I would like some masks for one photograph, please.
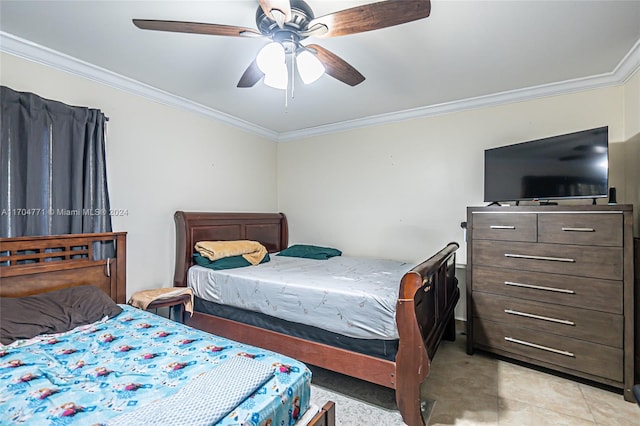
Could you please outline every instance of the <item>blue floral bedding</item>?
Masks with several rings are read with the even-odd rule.
[[[311,373],[304,364],[285,356],[209,334],[123,304],[123,312],[111,319],[85,326],[63,334],[44,336],[0,347],[0,424],[51,425],[100,425],[111,419],[151,402],[174,394],[186,384],[232,357],[244,356],[266,363],[274,367],[274,376],[221,420],[217,425],[291,425],[300,418],[309,405]],[[226,379],[220,386],[228,386]]]

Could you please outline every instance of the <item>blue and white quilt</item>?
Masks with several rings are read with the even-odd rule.
[[[81,327],[66,333],[44,336],[0,347],[0,425],[104,425],[145,409],[139,408],[166,398],[177,407],[181,406],[186,423],[197,405],[188,403],[198,393],[198,379],[208,380],[218,386],[212,394],[233,386],[241,375],[230,373],[223,381],[220,374],[212,375],[213,369],[245,364],[229,361],[239,357],[246,357],[266,365],[270,372],[257,381],[249,396],[219,420],[217,425],[293,425],[309,406],[311,373],[303,363],[276,353],[239,343],[203,332],[123,304],[124,311],[114,318]],[[180,401],[179,395],[186,395],[189,399]],[[188,392],[179,391],[189,383]],[[209,395],[202,390],[202,400]]]

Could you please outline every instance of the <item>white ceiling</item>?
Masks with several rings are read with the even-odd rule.
[[[296,83],[295,96],[285,108],[285,93],[260,83],[249,89],[235,88],[239,78],[267,40],[260,38],[240,38],[139,30],[130,22],[134,18],[205,22],[255,28],[256,1],[18,1],[0,0],[0,50],[68,69],[115,86],[208,114],[255,132],[280,139],[465,108],[623,82],[640,67],[640,1],[536,1],[496,0],[474,1],[432,0],[431,16],[425,19],[377,31],[325,39],[308,38],[305,43],[318,43],[350,63],[367,78],[361,85],[351,87],[326,75],[310,86]],[[306,0],[318,16],[374,1],[337,1]]]

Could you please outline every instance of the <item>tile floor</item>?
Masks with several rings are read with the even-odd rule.
[[[456,342],[443,341],[432,364],[430,375],[423,385],[423,396],[436,401],[430,420],[430,425],[519,425],[626,425],[640,426],[640,408],[637,404],[626,402],[620,394],[499,359],[488,354],[476,353],[472,356],[465,354],[466,336],[459,334]]]
[[[432,363],[431,372],[422,389],[423,400],[435,401],[430,416],[429,425],[502,425],[524,426],[559,425],[640,426],[640,408],[637,404],[626,402],[620,394],[499,359],[491,355],[478,352],[472,356],[465,354],[466,336],[459,334],[455,342],[443,341]],[[312,398],[332,399],[336,402],[337,424],[350,426],[374,424],[384,426],[403,424],[396,406],[393,391],[388,389],[324,370],[316,371],[312,383]]]

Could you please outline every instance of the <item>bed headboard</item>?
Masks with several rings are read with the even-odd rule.
[[[76,234],[6,238],[0,238],[0,297],[21,297],[81,285],[93,285],[99,287],[117,303],[126,303],[126,232],[121,232],[108,233]],[[114,241],[115,249],[115,257],[101,260],[93,260],[93,243],[107,242]]]
[[[286,216],[281,213],[214,213],[177,211],[174,216],[176,231],[176,258],[174,278],[174,287],[184,287],[187,283],[187,271],[193,264],[193,253],[195,244],[199,241],[253,240],[262,243],[270,253],[280,251],[288,246],[288,228]]]

